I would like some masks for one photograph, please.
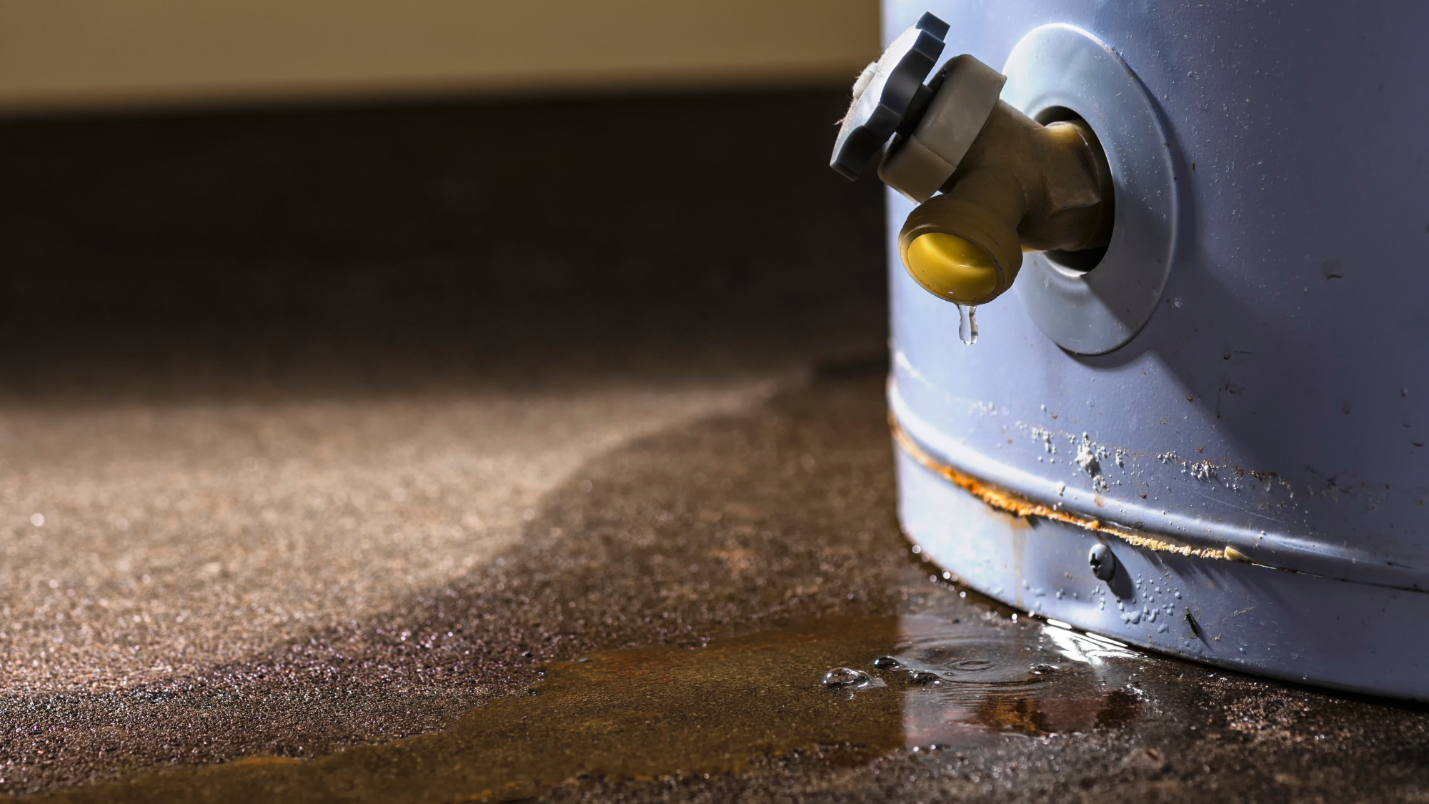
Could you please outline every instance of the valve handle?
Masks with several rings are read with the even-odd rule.
[[[848,113],[842,121],[830,164],[832,168],[850,180],[856,179],[882,146],[902,125],[920,91],[926,91],[924,83],[944,49],[949,25],[931,13],[925,13],[917,22],[894,40],[877,62],[870,64],[855,83],[854,94]]]

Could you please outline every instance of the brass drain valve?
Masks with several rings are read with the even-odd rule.
[[[880,179],[918,204],[900,231],[899,250],[906,269],[923,288],[943,299],[965,305],[985,304],[1005,292],[1016,279],[1024,251],[1087,251],[1109,243],[1114,216],[1112,178],[1103,149],[1091,127],[1071,113],[1042,125],[999,98],[1006,77],[969,55],[954,56],[924,84],[942,52],[948,25],[927,13],[859,76],[835,145],[831,167],[854,180],[890,138],[879,171]]]

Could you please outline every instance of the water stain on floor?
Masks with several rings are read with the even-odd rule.
[[[612,651],[551,667],[546,678],[525,696],[509,697],[470,711],[452,729],[383,745],[363,747],[307,762],[257,756],[206,769],[173,771],[125,782],[76,789],[45,801],[352,801],[415,802],[522,798],[579,778],[650,779],[675,774],[708,774],[743,770],[753,758],[835,745],[857,748],[866,757],[903,749],[946,748],[1127,725],[1136,718],[1142,702],[1128,680],[1147,658],[1111,641],[1036,622],[1010,624],[999,618],[965,621],[926,614],[899,617],[817,618],[711,643],[703,647],[670,646]]]

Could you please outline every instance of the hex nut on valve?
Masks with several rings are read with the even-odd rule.
[[[1088,557],[1089,565],[1095,577],[1103,581],[1110,581],[1115,575],[1117,568],[1117,561],[1114,555],[1107,545],[1099,543],[1091,548]]]

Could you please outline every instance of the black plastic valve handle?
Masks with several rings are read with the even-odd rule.
[[[848,113],[842,122],[831,160],[831,167],[850,180],[856,179],[882,146],[901,126],[920,89],[943,51],[949,25],[931,13],[925,13],[916,23],[897,38],[873,66],[873,74],[866,82],[860,77],[861,89],[853,99]]]

